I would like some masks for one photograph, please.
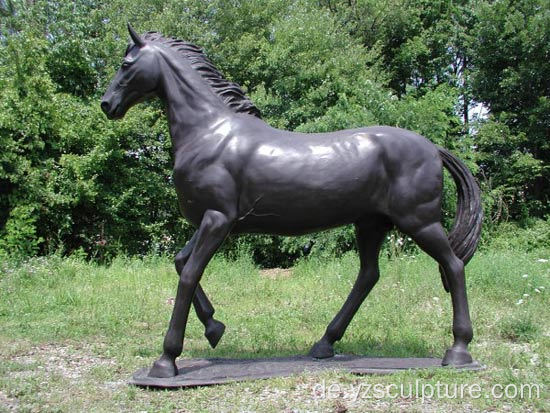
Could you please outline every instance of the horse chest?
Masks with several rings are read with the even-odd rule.
[[[206,209],[207,209],[204,197],[202,193],[197,186],[197,183],[190,179],[182,178],[181,176],[177,178],[178,174],[174,174],[174,180],[176,192],[177,193],[180,210],[183,216],[195,226],[198,227]]]
[[[195,226],[198,227],[206,210],[213,209],[223,210],[224,209],[220,202],[224,198],[223,193],[224,186],[219,184],[219,172],[211,164],[207,167],[202,167],[191,160],[187,163],[176,163],[173,174],[175,187],[178,199],[180,210],[183,216]]]

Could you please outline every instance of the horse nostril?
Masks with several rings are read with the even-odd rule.
[[[106,114],[109,110],[110,106],[108,102],[106,101],[102,101],[100,107],[101,105],[101,108]]]

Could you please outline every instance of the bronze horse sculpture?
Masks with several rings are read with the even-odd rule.
[[[442,364],[458,366],[473,362],[467,347],[473,336],[466,293],[464,267],[474,253],[480,237],[482,214],[479,188],[467,167],[452,154],[415,133],[398,128],[379,126],[325,133],[304,134],[275,129],[262,121],[258,110],[246,97],[238,85],[226,80],[197,46],[152,32],[140,36],[129,26],[132,41],[126,51],[123,62],[102,99],[101,107],[109,119],[122,118],[131,106],[150,97],[159,97],[165,104],[170,127],[174,157],[173,175],[181,212],[197,229],[191,240],[176,256],[175,262],[179,280],[175,302],[161,357],[154,363],[149,373],[150,377],[171,377],[179,374],[174,360],[182,353],[186,323],[192,302],[206,329],[206,335],[211,345],[216,345],[224,331],[224,325],[213,318],[214,309],[199,284],[203,271],[228,234],[245,233],[296,235],[354,223],[360,262],[358,277],[347,299],[320,339],[310,350],[311,357],[326,358],[334,355],[333,343],[341,338],[356,312],[379,278],[378,255],[386,233],[394,226],[411,237],[421,248],[439,263],[442,281],[452,298],[454,343],[444,356]],[[444,167],[449,170],[457,186],[457,217],[448,237],[441,223],[441,205]]]

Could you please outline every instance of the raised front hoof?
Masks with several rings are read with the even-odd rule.
[[[450,348],[446,352],[444,357],[442,361],[442,366],[447,366],[458,367],[471,364],[473,360],[469,352],[465,349]]]
[[[325,340],[321,339],[321,340],[314,344],[309,353],[309,356],[315,358],[320,359],[329,358],[334,356],[334,350],[332,345]]]
[[[208,341],[212,348],[215,348],[223,335],[226,327],[223,323],[217,320],[213,319],[209,322],[205,331],[205,335]]]
[[[162,357],[154,362],[152,367],[149,372],[148,376],[150,377],[163,378],[167,378],[176,376],[178,374],[178,370],[174,360],[164,357]]]

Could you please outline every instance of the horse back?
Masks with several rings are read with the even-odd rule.
[[[302,134],[279,131],[259,136],[248,143],[245,166],[240,164],[238,204],[239,229],[243,231],[291,234],[308,232],[355,222],[364,215],[373,214],[392,215],[396,203],[402,203],[399,194],[415,198],[405,200],[410,204],[440,195],[441,164],[436,147],[420,135],[397,128],[383,127],[371,127],[320,134]]]

